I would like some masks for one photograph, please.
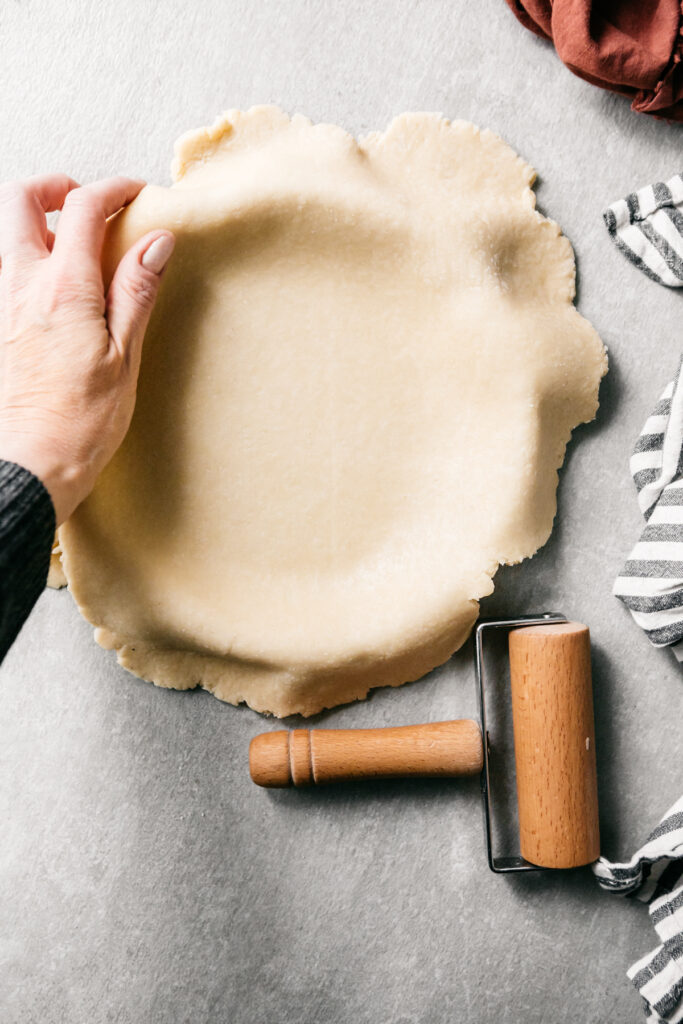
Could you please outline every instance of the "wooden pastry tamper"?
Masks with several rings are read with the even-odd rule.
[[[265,787],[302,786],[352,780],[415,776],[449,777],[481,773],[489,865],[496,872],[575,867],[591,863],[599,857],[598,810],[589,631],[586,626],[551,614],[479,623],[475,633],[475,663],[480,701],[481,725],[471,719],[392,728],[349,730],[321,729],[268,732],[255,737],[250,745],[250,770],[253,781]],[[491,629],[508,629],[511,689],[521,857],[494,857],[491,848],[491,811],[488,738],[486,720],[484,638]]]

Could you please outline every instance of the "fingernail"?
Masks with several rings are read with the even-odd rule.
[[[141,257],[141,263],[149,271],[158,275],[164,268],[173,251],[175,244],[175,238],[168,233],[157,238],[150,244]]]

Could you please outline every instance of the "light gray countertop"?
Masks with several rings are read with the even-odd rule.
[[[67,592],[47,592],[40,601],[0,672],[0,1021],[4,1024],[141,1024],[227,1022],[234,1024],[485,1024],[609,1024],[641,1019],[639,1000],[623,972],[656,943],[645,908],[603,895],[588,871],[519,879],[496,878],[486,869],[477,782],[411,783],[270,794],[251,785],[246,768],[249,738],[279,724],[197,692],[165,692],[130,676],[96,645]],[[486,614],[554,608],[587,622],[593,636],[603,851],[628,856],[683,789],[681,742],[683,681],[670,653],[653,651],[610,589],[641,524],[627,462],[634,438],[679,360],[683,295],[659,287],[632,268],[610,243],[600,216],[605,204],[632,189],[682,170],[681,129],[631,113],[628,102],[585,84],[566,71],[549,47],[520,28],[502,0],[400,2],[311,0],[80,3],[16,0],[0,12],[0,178],[61,169],[83,181],[121,171],[166,184],[173,141],[182,131],[211,122],[222,109],[269,101],[360,133],[383,126],[401,110],[436,110],[492,128],[539,170],[538,206],[560,223],[576,249],[579,275],[578,305],[609,345],[611,363],[597,423],[578,429],[560,480],[558,521],[551,540],[532,562],[500,572]],[[449,665],[421,682],[321,716],[325,726],[371,726],[437,720],[476,713],[469,644]]]

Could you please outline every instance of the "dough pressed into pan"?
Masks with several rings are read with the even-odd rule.
[[[367,695],[369,688],[415,680],[448,658],[469,633],[498,566],[529,558],[549,537],[556,508],[557,472],[573,427],[594,417],[607,356],[595,330],[574,308],[574,253],[558,226],[534,210],[533,170],[493,133],[431,114],[406,114],[358,142],[341,129],[265,107],[227,114],[209,128],[189,133],[176,143],[172,188],[149,187],[110,225],[104,259],[107,278],[126,248],[151,228],[168,227],[178,237],[144,346],[136,412],[128,436],[91,494],[60,532],[66,576],[82,614],[96,626],[96,638],[131,672],[169,688],[205,687],[221,699],[277,715],[308,714]]]

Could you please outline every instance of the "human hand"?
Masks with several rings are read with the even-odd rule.
[[[105,297],[100,260],[107,218],[136,197],[144,183],[118,177],[80,187],[65,175],[49,175],[0,186],[0,458],[20,464],[42,480],[53,501],[58,525],[64,521],[91,490],[96,478],[123,440],[133,413],[143,336],[156,298],[161,274],[173,248],[175,238],[169,231],[154,231],[144,236],[122,258]],[[62,210],[55,234],[48,230],[45,212]]]

